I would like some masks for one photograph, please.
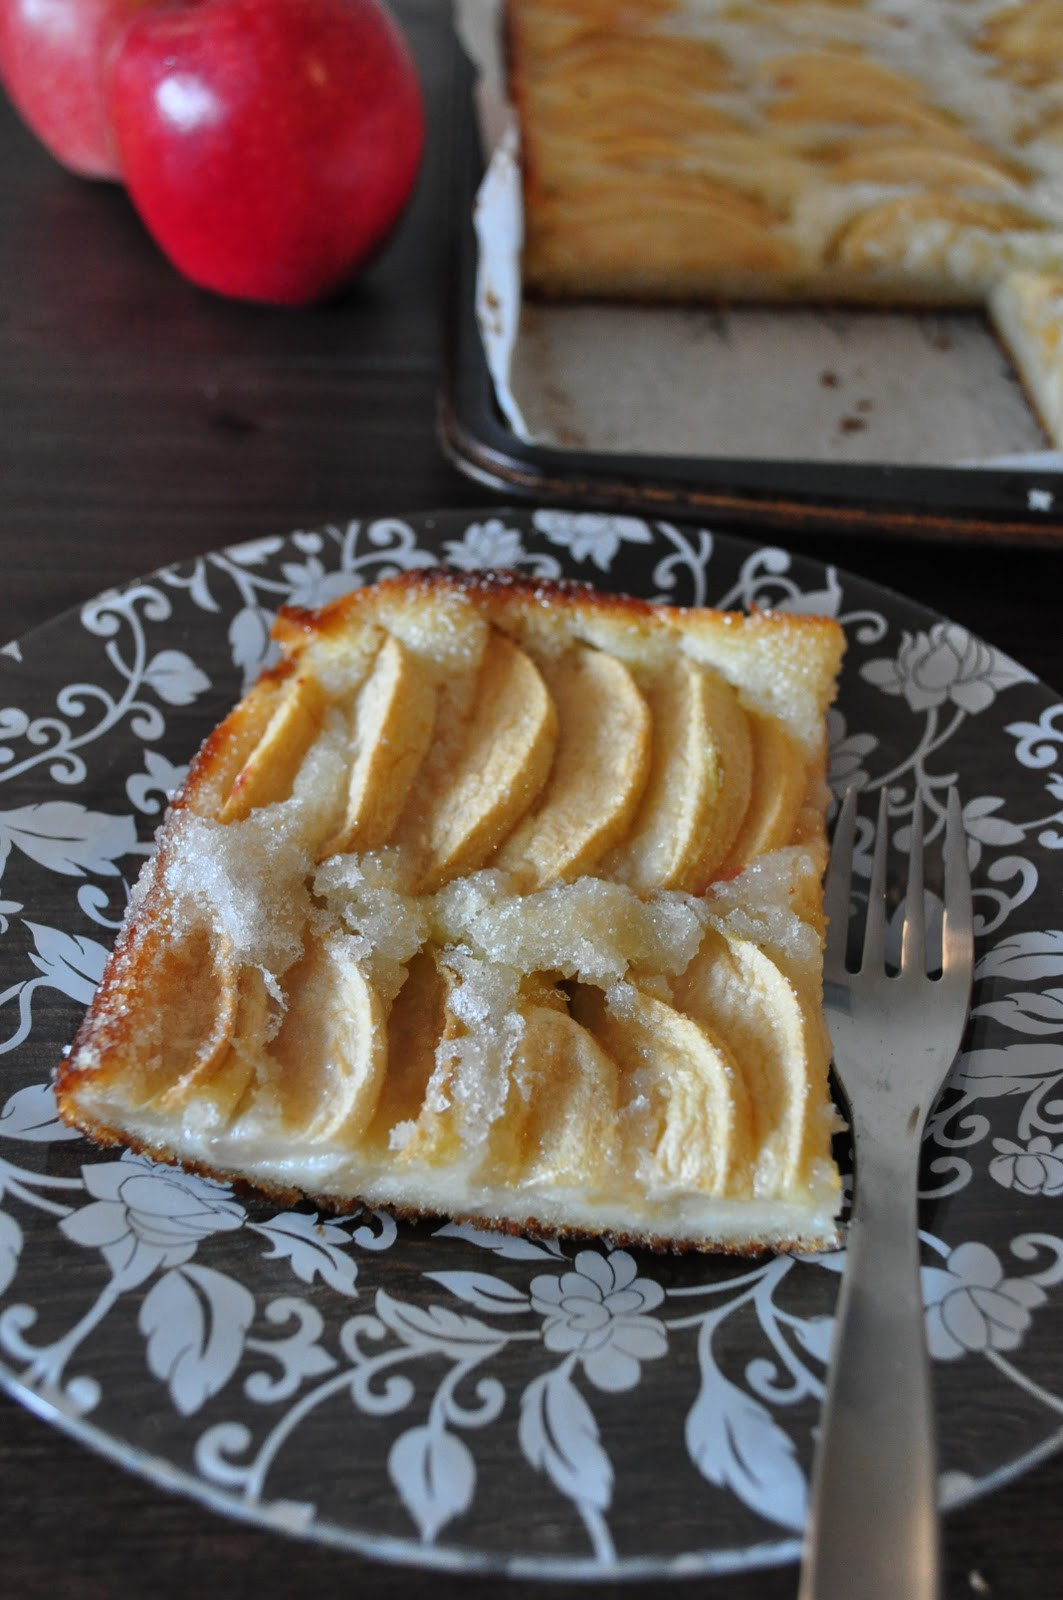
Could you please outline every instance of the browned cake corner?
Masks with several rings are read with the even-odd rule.
[[[91,1135],[272,1193],[469,1219],[501,1228],[606,1236],[663,1248],[819,1247],[834,1240],[840,1181],[830,1153],[836,1119],[828,1088],[829,1045],[821,1013],[822,879],[826,856],[826,711],[835,693],[844,635],[831,618],[676,608],[503,574],[458,575],[438,568],[379,582],[316,612],[283,612],[274,630],[282,656],[205,742],[165,820],[100,986],[55,1083],[62,1116]]]
[[[944,0],[900,6],[890,0],[600,0],[508,0],[505,31],[509,83],[519,129],[524,198],[523,282],[529,295],[623,299],[983,307],[1009,274],[1063,275],[1063,217],[1058,178],[1063,147],[1063,32],[1055,0]],[[1063,446],[1060,407],[1044,395],[1060,385],[1045,340],[1024,338],[1007,309],[995,319],[1051,438]],[[1039,364],[1047,356],[1051,371],[1046,387]]]

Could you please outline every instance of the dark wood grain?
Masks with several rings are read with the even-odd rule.
[[[355,288],[328,307],[293,314],[220,302],[183,283],[153,249],[119,189],[79,182],[59,170],[0,102],[0,637],[10,639],[117,582],[231,542],[379,514],[497,505],[497,497],[459,474],[439,448],[436,413],[446,314],[450,63],[446,8],[437,0],[404,0],[396,7],[418,56],[429,105],[429,143],[416,201],[387,253]],[[345,1594],[408,1600],[586,1594],[587,1588],[471,1579],[377,1565],[353,1555],[227,1521],[110,1463],[6,1398],[0,1402],[0,1593],[12,1600],[109,1600],[118,1593],[172,1600]],[[1063,686],[1062,557],[1053,549],[1022,550],[988,543],[949,550],[841,536],[793,538],[792,546],[922,600],[1004,649],[1051,685]],[[947,1520],[948,1600],[1056,1600],[1063,1549],[1063,1458],[1057,1456]],[[721,1581],[675,1583],[674,1599],[781,1600],[795,1594],[796,1570],[788,1567]],[[594,1592],[645,1600],[659,1585],[601,1585]]]

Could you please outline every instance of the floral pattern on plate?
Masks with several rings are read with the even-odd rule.
[[[373,1211],[328,1218],[305,1206],[283,1209],[124,1151],[94,1149],[57,1121],[49,1076],[91,996],[154,830],[198,742],[271,658],[269,626],[279,604],[312,606],[386,574],[443,560],[463,570],[511,566],[533,577],[571,576],[670,602],[783,608],[836,615],[850,640],[840,696],[830,715],[832,788],[887,792],[897,852],[918,790],[934,835],[943,827],[945,791],[958,774],[974,874],[978,944],[974,1008],[962,1056],[931,1120],[922,1180],[925,1306],[941,1422],[942,1500],[970,1499],[1063,1440],[1063,932],[1053,925],[1050,886],[1063,844],[1063,707],[1030,673],[956,624],[832,568],[696,526],[556,509],[353,522],[210,554],[105,595],[6,648],[0,666],[0,1377],[15,1395],[134,1470],[268,1525],[419,1563],[544,1575],[724,1571],[797,1556],[842,1253],[745,1261],[652,1254],[499,1235],[449,1223],[400,1224]],[[867,879],[872,808],[867,805],[856,866]]]

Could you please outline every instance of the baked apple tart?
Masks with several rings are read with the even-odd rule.
[[[101,983],[55,1083],[62,1116],[85,1133],[272,1194],[465,1219],[501,1229],[594,1235],[657,1247],[734,1250],[821,1247],[835,1238],[840,1185],[830,1146],[838,1122],[828,1085],[830,1048],[821,1009],[822,881],[826,856],[826,719],[843,653],[843,631],[831,618],[662,606],[561,583],[436,568],[366,586],[318,612],[282,611],[274,629],[281,656],[205,741],[165,818]]]
[[[1059,0],[626,0],[508,0],[505,12],[506,61],[519,132],[524,211],[523,280],[529,295],[615,299],[980,307],[1012,273],[1063,276],[1063,3]],[[994,318],[1036,404],[1043,396],[1038,347],[1012,348],[1012,319]],[[1040,417],[1054,443],[1063,445],[1059,407],[1048,405]]]

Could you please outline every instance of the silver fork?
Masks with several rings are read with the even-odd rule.
[[[920,798],[914,807],[899,973],[888,974],[885,961],[887,824],[885,791],[881,793],[861,964],[855,973],[847,965],[852,856],[857,820],[855,791],[847,794],[836,824],[824,899],[828,920],[824,975],[824,998],[837,1074],[849,1109],[854,1161],[854,1195],[812,1487],[798,1600],[935,1600],[941,1592],[936,1450],[931,1383],[920,1282],[917,1201],[920,1147],[928,1115],[958,1054],[970,1003],[973,961],[971,894],[960,800],[954,788],[948,796],[944,851],[944,910],[939,976],[928,976],[924,919],[923,811]]]

